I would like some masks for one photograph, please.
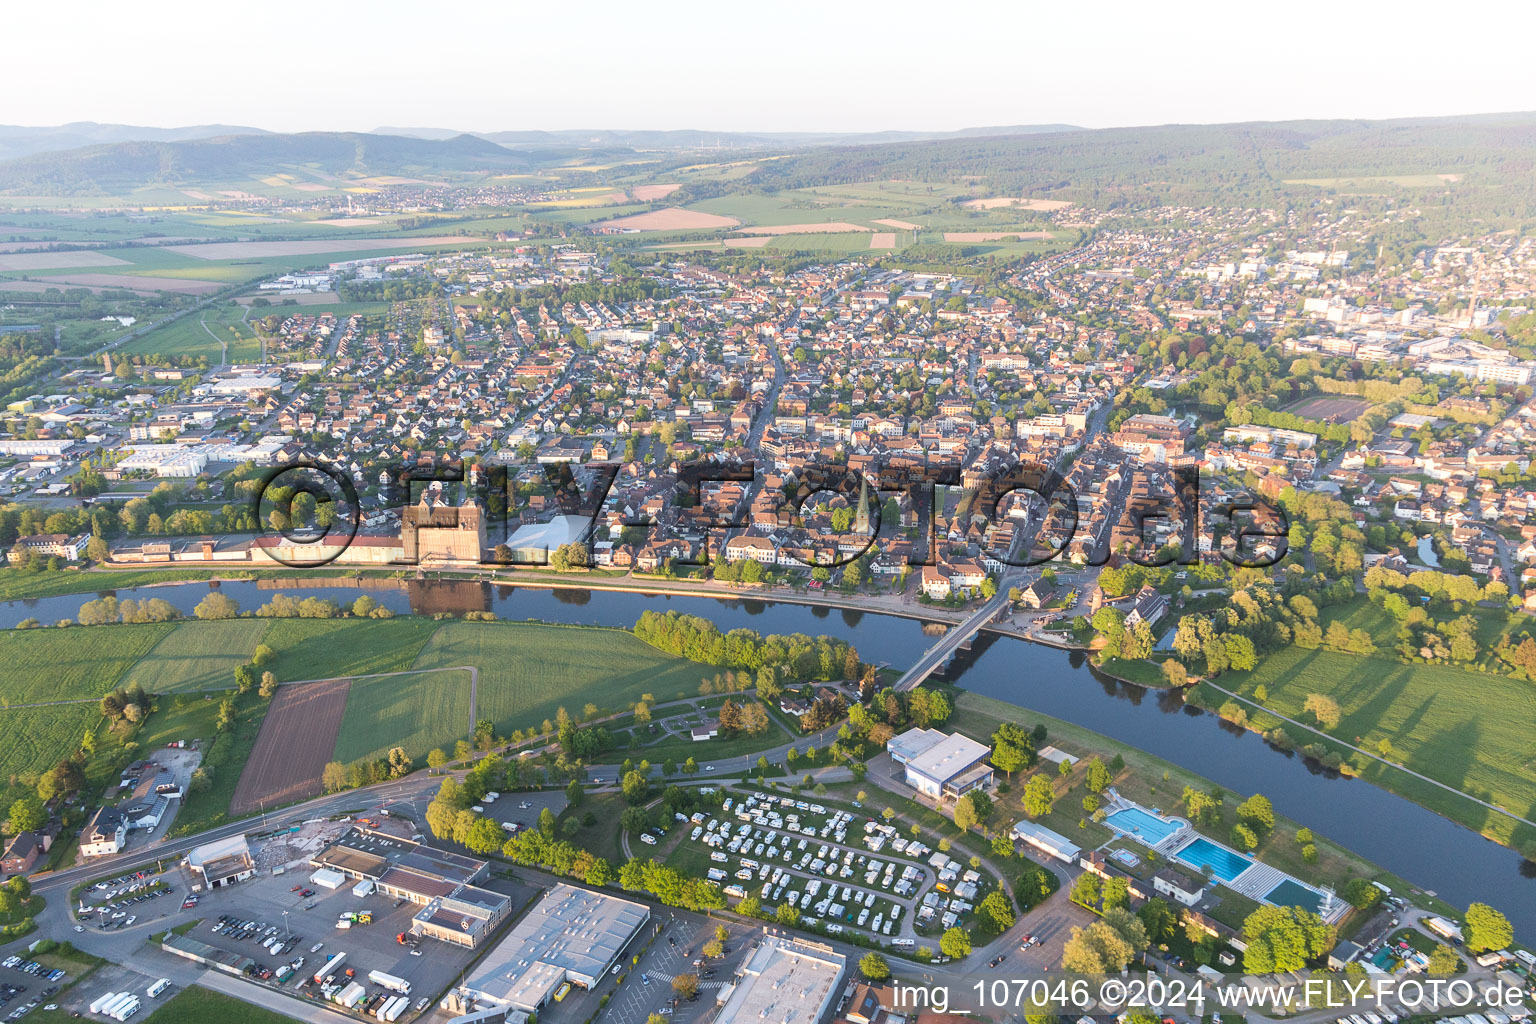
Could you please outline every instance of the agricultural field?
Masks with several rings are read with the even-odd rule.
[[[178,627],[172,623],[155,623],[0,631],[0,703],[9,708],[21,704],[97,698],[115,688],[126,671]]]
[[[139,684],[145,691],[160,693],[233,688],[235,668],[248,661],[272,620],[246,618],[214,621],[184,621],[123,675],[120,685]]]
[[[442,625],[422,649],[414,668],[477,666],[480,671],[475,717],[493,721],[499,733],[538,726],[563,706],[576,715],[589,700],[603,711],[623,710],[649,692],[659,701],[695,695],[705,667],[660,653],[624,631],[517,623],[450,622]]]
[[[427,752],[437,747],[451,752],[456,741],[468,737],[472,731],[471,674],[463,670],[356,677],[351,682],[332,760],[348,763],[386,757],[391,747],[401,746],[416,763],[424,765]]]
[[[232,304],[218,306],[184,316],[120,347],[118,351],[126,355],[152,355],[205,357],[211,365],[219,365],[222,353],[221,342],[227,343],[227,361],[231,363],[254,362],[261,358],[261,346],[254,329],[246,322],[247,313],[244,308]]]
[[[769,241],[766,247],[778,251],[812,251],[857,252],[870,250],[873,233],[858,232],[774,235]],[[896,240],[892,236],[891,240],[893,248]]]
[[[0,709],[0,730],[7,740],[0,748],[0,778],[8,779],[16,775],[43,772],[55,766],[79,748],[83,735],[101,721],[101,713],[94,703],[47,707],[13,708]]]
[[[284,682],[354,676],[410,669],[438,624],[428,619],[402,617],[391,619],[274,619],[263,641],[277,653],[268,667]]]
[[[229,813],[237,816],[251,813],[267,806],[277,806],[319,795],[322,771],[335,747],[348,696],[349,682],[343,678],[281,687],[266,712],[252,748],[242,760],[244,766],[229,802]]]

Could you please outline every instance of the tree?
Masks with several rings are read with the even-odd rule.
[[[239,612],[239,606],[237,602],[222,593],[212,592],[202,599],[194,608],[194,617],[204,620],[227,619],[236,617]]]
[[[698,974],[690,973],[676,975],[672,980],[672,987],[679,997],[686,999],[692,999],[697,995],[700,985],[700,978]]]
[[[1333,698],[1323,694],[1313,693],[1308,695],[1303,706],[1303,710],[1312,714],[1322,729],[1329,730],[1334,729],[1339,725],[1342,715],[1339,703]]]
[[[872,981],[881,981],[890,977],[890,968],[887,960],[879,952],[869,952],[862,957],[859,962],[859,969],[866,979]]]
[[[951,927],[944,932],[940,941],[940,949],[943,954],[953,959],[959,959],[969,955],[972,951],[972,944],[969,936],[964,930],[958,927]]]
[[[1128,965],[1135,953],[1131,943],[1106,921],[1096,921],[1086,929],[1074,927],[1068,940],[1064,945],[1061,962],[1062,969],[1076,973],[1094,974],[1116,973]]]
[[[1334,944],[1334,931],[1315,913],[1296,907],[1261,906],[1244,921],[1241,932],[1247,948],[1244,954],[1244,971],[1250,974],[1284,973],[1303,969],[1308,961],[1317,959],[1328,952]]]
[[[406,753],[403,747],[397,746],[390,749],[387,756],[391,778],[399,778],[409,773],[413,765],[413,761]]]
[[[963,831],[969,831],[977,825],[978,821],[974,807],[970,800],[963,797],[955,802],[953,816],[956,826]]]
[[[1098,876],[1090,872],[1084,872],[1076,879],[1070,892],[1069,897],[1072,901],[1090,909],[1095,909],[1100,901],[1102,890],[1101,881]]]
[[[333,761],[326,764],[322,773],[322,781],[324,789],[328,793],[340,792],[348,788],[348,774],[346,765],[338,761]]]
[[[264,699],[269,699],[274,696],[278,687],[278,682],[277,678],[273,672],[269,670],[262,673],[259,695]]]
[[[1503,948],[1513,941],[1513,931],[1510,923],[1503,913],[1484,903],[1473,903],[1468,907],[1465,917],[1465,939],[1468,949],[1475,953]]]
[[[1462,961],[1455,951],[1449,946],[1437,943],[1429,955],[1427,970],[1430,975],[1439,976],[1447,976],[1454,975],[1460,969]]]
[[[1025,812],[1032,819],[1049,814],[1053,806],[1055,794],[1050,782],[1043,774],[1034,774],[1027,783],[1022,801]]]
[[[1146,930],[1149,941],[1154,944],[1160,944],[1173,936],[1178,920],[1177,916],[1167,902],[1159,897],[1152,897],[1138,911],[1138,916]]]
[[[1127,879],[1122,877],[1113,877],[1104,881],[1102,888],[1101,907],[1107,913],[1111,910],[1122,909],[1129,906],[1129,883]]]
[[[978,907],[978,912],[991,922],[999,933],[1005,931],[1015,923],[1017,916],[1011,900],[1000,886],[993,890],[983,899]]]
[[[461,843],[474,854],[488,854],[500,850],[508,837],[505,832],[495,821],[476,815]]]
[[[1237,806],[1236,811],[1240,820],[1259,834],[1266,834],[1275,828],[1275,814],[1270,800],[1261,794],[1254,794]]]
[[[428,753],[427,762],[429,769],[434,772],[443,767],[448,761],[446,753],[440,748],[435,748]]]
[[[29,793],[21,796],[10,807],[6,830],[10,834],[17,835],[23,832],[41,829],[47,823],[48,815],[41,800],[35,795]]]
[[[1089,759],[1086,770],[1085,783],[1090,792],[1100,794],[1106,789],[1111,781],[1111,777],[1108,769],[1099,757],[1096,755]]]
[[[648,794],[649,788],[646,778],[637,771],[632,770],[623,776],[621,783],[621,790],[626,801],[631,804],[638,804],[644,801]]]
[[[235,679],[237,692],[244,695],[256,686],[256,678],[254,669],[248,664],[238,665],[235,671]]]

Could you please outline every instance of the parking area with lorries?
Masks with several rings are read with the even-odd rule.
[[[420,908],[350,882],[330,890],[311,881],[314,871],[292,869],[274,877],[269,871],[227,887],[204,891],[195,908],[181,909],[165,923],[172,927],[196,919],[185,937],[252,961],[246,979],[299,998],[321,1000],[376,1019],[412,1020],[423,999],[427,1010],[473,958],[474,950],[410,935],[411,919]],[[533,890],[516,883],[493,879],[483,884],[526,902]],[[313,980],[326,962],[340,953],[346,958]]]

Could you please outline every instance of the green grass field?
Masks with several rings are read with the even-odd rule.
[[[144,1024],[207,1024],[210,1020],[237,1021],[241,1024],[291,1024],[292,1018],[213,991],[194,986],[181,991],[157,1009],[145,1020]]]
[[[211,364],[218,365],[221,354],[221,341],[227,343],[228,361],[232,363],[259,361],[261,348],[253,328],[242,319],[245,309],[231,305],[219,305],[205,311],[184,316],[121,347],[120,352],[129,355],[204,356]],[[260,315],[259,311],[252,310],[252,316]]]
[[[180,624],[122,677],[122,685],[137,683],[147,691],[159,693],[233,687],[235,668],[248,661],[272,620],[251,618],[210,621],[187,621]]]
[[[346,763],[385,757],[391,747],[401,746],[414,761],[424,765],[427,752],[436,747],[451,752],[456,741],[471,734],[470,706],[471,678],[468,671],[414,673],[402,676],[377,676],[352,679],[333,759]]]
[[[623,631],[573,628],[532,624],[451,622],[443,625],[421,651],[414,668],[477,665],[480,670],[476,717],[493,721],[501,733],[538,726],[545,718],[552,719],[561,705],[577,716],[588,701],[605,711],[619,711],[649,692],[659,701],[696,694],[705,667],[664,655]]]
[[[0,710],[0,729],[6,738],[5,744],[0,744],[0,778],[8,779],[13,775],[42,772],[53,767],[78,749],[85,732],[93,728],[101,719],[100,711],[93,703],[35,708],[13,708]]]
[[[0,702],[8,705],[99,697],[113,689],[128,668],[147,654],[177,626],[171,622],[57,629],[13,630],[0,632]]]
[[[275,619],[263,641],[277,653],[269,667],[283,682],[361,675],[410,669],[422,647],[439,624],[430,620],[404,617],[396,619]]]
[[[1389,658],[1287,648],[1263,660],[1253,672],[1224,675],[1217,683],[1251,698],[1260,684],[1269,691],[1264,706],[1310,724],[1312,717],[1301,710],[1309,693],[1326,694],[1338,701],[1344,717],[1331,735],[1374,752],[1383,738],[1391,743],[1391,758],[1415,771],[1528,818],[1536,817],[1536,692],[1529,683],[1494,674],[1445,665],[1407,664]],[[1510,819],[1373,761],[1363,764],[1365,778],[1407,796],[1505,843],[1536,839]]]

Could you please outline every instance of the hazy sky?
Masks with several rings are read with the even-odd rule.
[[[0,123],[47,124],[86,120],[170,126],[221,121],[280,130],[369,130],[382,125],[426,125],[471,130],[582,128],[692,128],[734,130],[921,130],[1052,122],[1091,126],[1324,117],[1388,117],[1536,109],[1536,75],[1520,51],[1536,24],[1536,4],[1521,0],[1422,4],[1300,0],[1286,4],[1109,2],[1090,4],[847,2],[587,2],[287,3],[56,0],[8,5]]]

